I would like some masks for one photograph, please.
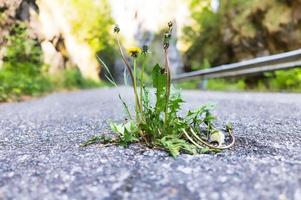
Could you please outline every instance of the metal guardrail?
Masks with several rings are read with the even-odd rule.
[[[174,81],[178,81],[196,78],[199,77],[206,79],[211,78],[217,78],[232,77],[246,75],[261,73],[265,72],[278,70],[292,68],[301,66],[301,49],[296,50],[283,53],[269,56],[261,57],[236,63],[223,65],[206,69],[184,73],[175,76],[172,80]]]

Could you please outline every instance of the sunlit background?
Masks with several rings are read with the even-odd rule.
[[[30,96],[37,96],[51,91],[71,89],[111,86],[105,79],[106,70],[98,61],[97,56],[103,60],[107,65],[117,83],[124,84],[124,70],[117,48],[114,37],[113,28],[116,23],[120,26],[123,46],[126,49],[130,47],[141,47],[146,44],[150,46],[151,52],[148,62],[149,66],[162,62],[162,38],[168,21],[172,21],[174,25],[173,38],[170,49],[170,57],[173,75],[208,68],[263,56],[271,55],[301,48],[301,2],[297,0],[231,0],[225,1],[211,0],[71,0],[10,0],[0,2],[0,101],[20,100]],[[229,90],[274,91],[297,92],[301,91],[301,68],[296,68],[253,75],[228,78],[219,78],[204,80],[198,79],[180,82],[176,86],[188,89],[199,89],[216,90]]]

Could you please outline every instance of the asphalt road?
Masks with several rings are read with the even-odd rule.
[[[123,120],[122,106],[117,96],[120,92],[127,100],[131,100],[129,88],[91,90],[68,93],[59,93],[21,103],[0,104],[0,199],[52,200],[57,199],[124,199],[150,200],[159,199],[282,199],[301,199],[301,94],[226,93],[216,92],[183,91],[186,102],[185,109],[194,108],[206,102],[216,103],[217,107],[215,113],[219,118],[220,125],[229,121],[233,122],[237,143],[233,148],[217,154],[197,155],[181,155],[175,160],[163,151],[146,149],[138,145],[133,145],[126,149],[115,146],[103,148],[99,144],[83,148],[78,146],[91,136],[98,134],[111,134],[106,123],[109,120]]]

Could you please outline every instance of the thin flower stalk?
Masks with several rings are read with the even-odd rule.
[[[140,100],[142,106],[143,93],[144,83],[144,72],[145,64],[143,61],[141,70],[140,85]],[[142,120],[144,119],[143,114],[143,107],[142,109],[141,116]]]
[[[168,105],[170,94],[171,77],[169,63],[168,53],[168,49],[166,49],[164,50],[165,60],[165,68],[167,76],[166,83],[166,98],[165,115],[165,122],[167,125],[168,121]]]
[[[140,101],[138,97],[137,90],[137,63],[136,58],[134,58],[133,63],[133,69],[134,67],[133,75],[134,73],[133,87],[136,92],[136,97],[137,95],[136,102],[137,100],[135,108],[136,112],[137,121],[140,121],[141,117],[140,119],[140,114],[142,114],[142,109],[141,111],[139,106],[140,104],[141,106]]]
[[[141,105],[144,105],[143,104],[143,97],[144,81],[144,76],[145,66],[145,62],[147,55],[149,52],[149,47],[147,45],[143,45],[142,50],[142,54],[143,58],[141,70],[140,83],[140,99]],[[142,106],[142,110],[141,115],[142,120],[144,120],[143,106]]]
[[[166,97],[165,114],[165,125],[168,126],[168,104],[170,96],[170,92],[171,78],[170,67],[168,53],[168,49],[170,44],[170,40],[172,32],[173,23],[171,22],[168,23],[169,30],[168,32],[164,34],[164,41],[163,45],[164,51],[165,64],[166,82]]]
[[[190,127],[190,131],[192,134],[196,139],[198,141],[204,145],[210,148],[215,149],[222,150],[227,149],[233,146],[235,142],[235,137],[233,135],[231,130],[228,130],[228,132],[230,136],[232,141],[229,145],[225,146],[215,146],[205,141],[199,137],[195,131],[191,128]]]
[[[133,87],[135,98],[136,106],[138,109],[136,111],[136,120],[139,121],[139,110],[141,114],[142,110],[140,103],[139,97],[137,91],[137,87],[135,85],[135,77],[132,70],[130,65],[126,59],[123,51],[121,45],[118,35],[119,34],[116,34],[116,38],[120,53],[121,53],[121,56],[124,63],[125,64],[130,75],[131,80],[133,85]]]

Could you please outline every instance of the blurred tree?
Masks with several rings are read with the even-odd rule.
[[[106,62],[110,66],[114,63],[115,57],[115,46],[112,35],[112,25],[115,23],[111,16],[111,8],[107,0],[63,0],[71,4],[70,9],[73,10],[71,15],[69,16],[73,32],[76,36],[81,42],[87,42],[93,50],[95,54],[101,54],[101,56]]]
[[[190,70],[196,68],[202,68],[205,60],[207,60],[211,66],[235,62],[256,57],[278,53],[301,48],[301,0],[235,0],[219,1],[219,5],[217,10],[213,10],[211,4],[211,0],[191,0],[190,2],[192,17],[194,24],[184,29],[186,36],[184,40],[188,42],[190,46],[185,54],[186,56],[186,70]],[[251,80],[247,80],[248,85],[257,83],[263,76],[253,76]],[[275,73],[274,77],[278,76],[281,73]]]
[[[204,59],[208,59],[211,65],[229,63],[245,59],[282,52],[299,48],[301,48],[301,11],[301,1],[279,0],[236,0],[220,1],[218,10],[216,12],[212,10],[210,0],[206,0],[206,6],[200,8],[199,4],[204,0],[191,0],[191,4],[192,17],[195,22],[193,26],[185,28],[186,36],[186,41],[190,42],[191,46],[186,53],[188,65],[200,64]]]
[[[220,14],[213,11],[211,7],[211,0],[192,0],[190,5],[191,13],[194,22],[192,26],[188,26],[184,28],[185,35],[184,40],[189,43],[190,48],[188,50],[185,54],[185,70],[190,70],[195,67],[202,68],[202,63],[206,62],[212,64],[220,62],[221,58],[220,57],[225,50],[224,45],[221,46],[222,42],[222,36],[220,31],[221,25],[221,21]]]
[[[0,102],[9,99],[18,99],[22,95],[33,95],[38,94],[50,89],[51,86],[49,81],[43,73],[42,51],[38,43],[34,40],[28,38],[28,33],[25,25],[21,23],[17,23],[12,27],[8,39],[7,37],[8,43],[7,50],[4,58],[3,59],[4,62],[2,68],[0,68]]]

